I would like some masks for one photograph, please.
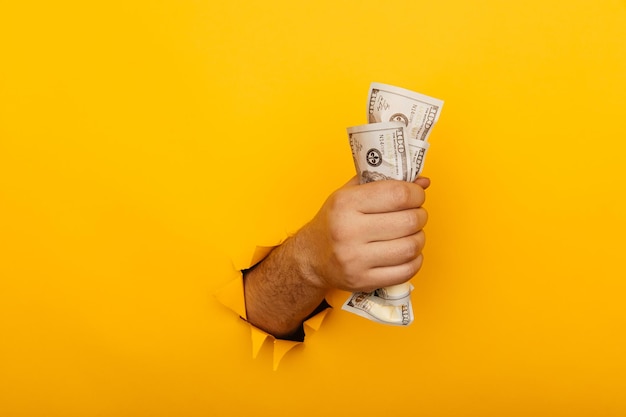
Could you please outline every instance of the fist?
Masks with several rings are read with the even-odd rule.
[[[422,252],[425,242],[424,228],[428,217],[426,210],[422,207],[425,199],[425,190],[431,182],[426,178],[419,178],[413,183],[395,180],[387,180],[359,185],[356,177],[342,187],[331,194],[314,218],[296,235],[299,250],[306,253],[301,266],[304,274],[314,286],[327,289],[334,288],[349,291],[368,291],[406,282],[418,272],[422,264]]]

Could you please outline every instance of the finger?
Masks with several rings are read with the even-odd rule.
[[[419,256],[409,262],[399,265],[381,267],[369,269],[364,277],[363,284],[359,291],[372,291],[379,288],[400,284],[406,282],[418,273],[422,266],[423,262],[423,256],[421,253]]]
[[[366,241],[370,242],[391,240],[412,235],[424,228],[428,218],[428,212],[423,208],[418,208],[386,213],[378,213],[363,215],[364,224],[361,227]]]
[[[430,186],[431,182],[430,178],[426,177],[419,177],[413,182],[416,184],[421,186],[424,190],[428,188]]]
[[[410,262],[420,255],[425,245],[425,234],[422,230],[415,234],[394,240],[368,243],[363,249],[368,268],[376,268],[400,265]]]
[[[359,185],[353,188],[353,193],[352,198],[355,198],[356,208],[363,213],[382,213],[402,210],[420,207],[423,203],[425,199],[425,194],[423,188],[416,184],[404,181],[394,180],[385,180]]]

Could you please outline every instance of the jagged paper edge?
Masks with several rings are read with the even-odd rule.
[[[270,253],[272,249],[280,245],[287,239],[286,235],[268,245],[257,245],[252,252],[238,257],[231,256],[231,261],[234,272],[239,275],[224,285],[215,292],[215,296],[220,303],[232,311],[244,320],[251,330],[251,352],[253,359],[257,358],[260,351],[266,340],[269,338],[273,340],[272,347],[273,369],[275,371],[286,354],[302,342],[278,339],[248,322],[247,321],[243,282],[243,274],[241,271],[252,267],[263,259]],[[305,337],[309,335],[309,330],[316,331],[320,328],[329,310],[325,309],[305,321]]]

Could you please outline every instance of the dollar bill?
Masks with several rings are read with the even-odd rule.
[[[411,175],[411,164],[409,152],[406,141],[406,128],[402,122],[391,122],[375,123],[351,127],[347,129],[354,163],[361,183],[366,183],[386,179],[392,179],[408,181]]]
[[[370,123],[375,123],[391,121],[400,121],[407,127],[408,141],[412,171],[409,181],[413,181],[422,171],[428,147],[422,146],[427,141],[433,126],[437,123],[444,101],[406,89],[381,83],[371,83],[368,97],[367,116]]]
[[[368,120],[370,124],[348,128],[349,139],[356,170],[361,183],[390,179],[413,181],[422,172],[426,153],[429,147],[428,138],[433,127],[439,117],[443,101],[398,87],[379,83],[372,83],[368,94]],[[404,326],[411,324],[414,318],[410,294],[413,287],[409,282],[378,289],[372,292],[357,292],[352,294],[343,305],[342,309],[380,323]]]
[[[377,289],[375,292],[378,297],[388,300],[397,300],[402,299],[409,296],[412,289],[413,288],[409,282]]]
[[[376,322],[389,325],[407,326],[413,322],[414,318],[410,294],[400,299],[394,300],[386,299],[380,296],[379,290],[370,293],[364,292],[359,292],[353,293],[349,299],[344,304],[342,309]]]
[[[390,179],[409,181],[411,176],[411,163],[406,145],[406,126],[402,122],[392,121],[349,127],[348,132],[355,167],[361,184],[376,181]],[[344,305],[345,310],[356,312],[363,308],[367,308],[366,314],[372,317],[377,321],[386,323],[408,325],[412,320],[407,323],[407,317],[413,317],[410,302],[404,304],[400,307],[396,305],[390,306],[387,301],[392,300],[405,299],[410,301],[410,283],[405,283],[379,289],[370,294],[360,293],[351,297]],[[420,148],[428,149],[428,142],[419,142]],[[380,300],[387,300],[382,305]]]
[[[356,171],[359,175],[360,183],[391,179],[409,181],[411,174],[411,163],[406,142],[406,126],[400,121],[390,121],[356,126],[347,128],[349,140]],[[370,293],[355,293],[343,304],[343,309],[378,322],[395,325],[407,325],[411,323],[413,315],[410,299],[410,284],[405,283],[378,289]]]

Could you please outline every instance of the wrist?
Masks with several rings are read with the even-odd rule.
[[[309,223],[291,238],[292,242],[292,257],[299,270],[299,274],[304,284],[311,288],[324,293],[331,288],[323,277],[319,257],[320,250],[314,243],[313,232]]]

